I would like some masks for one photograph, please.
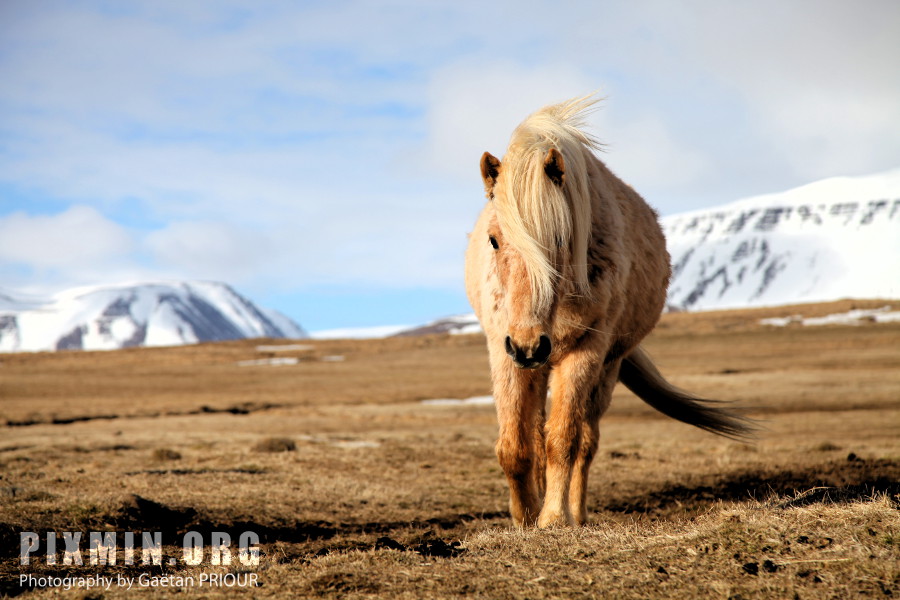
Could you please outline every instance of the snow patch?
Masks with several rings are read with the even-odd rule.
[[[448,398],[442,399],[430,399],[422,400],[421,403],[426,405],[441,406],[469,405],[482,406],[495,404],[492,396],[477,396],[465,399],[452,399]]]
[[[900,322],[900,311],[891,311],[890,305],[876,309],[857,309],[842,313],[837,313],[821,317],[815,317],[805,318],[800,315],[794,315],[787,317],[780,317],[762,319],[758,322],[762,325],[778,327],[783,327],[796,324],[806,326],[841,325],[850,325],[855,326],[867,323],[877,323]]]
[[[236,364],[243,367],[252,366],[290,366],[299,364],[299,359],[295,357],[274,357],[272,358],[268,358],[248,360],[238,361]]]
[[[260,345],[255,348],[259,352],[274,352],[297,351],[307,351],[314,350],[314,346],[306,344],[287,344],[283,345]]]
[[[376,448],[380,447],[380,443],[369,440],[337,440],[329,443],[330,446],[346,449],[359,449]]]
[[[322,444],[344,449],[368,449],[381,447],[381,443],[371,440],[367,440],[343,437],[339,438],[329,438],[302,434],[295,437],[303,441],[314,444]]]

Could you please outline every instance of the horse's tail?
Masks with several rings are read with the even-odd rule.
[[[676,387],[665,380],[645,351],[639,345],[624,358],[619,375],[619,380],[641,399],[660,412],[672,418],[722,436],[737,440],[746,440],[753,437],[755,429],[753,420],[739,415],[732,411],[712,404],[719,402],[700,398]]]

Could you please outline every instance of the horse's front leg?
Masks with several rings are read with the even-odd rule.
[[[591,439],[584,440],[584,426],[589,408],[591,392],[596,388],[598,374],[590,353],[576,351],[563,358],[554,369],[551,412],[545,428],[546,444],[546,489],[544,503],[538,519],[538,526],[572,525],[583,521],[583,511],[579,508],[574,516],[570,504],[570,493],[573,483],[579,488],[575,493],[575,498],[580,498],[584,479],[581,473],[587,455],[582,452],[583,442],[587,442],[589,450],[597,448]],[[573,475],[577,465],[579,473],[573,482]],[[580,499],[575,507],[580,507]]]
[[[536,521],[541,507],[543,468],[543,449],[536,447],[536,441],[540,439],[539,431],[543,426],[544,406],[546,402],[548,369],[531,370],[517,369],[505,357],[493,368],[494,395],[499,425],[499,436],[496,446],[496,454],[508,481],[510,492],[510,511],[514,524],[521,527],[533,525]]]
[[[600,435],[598,422],[609,406],[613,389],[616,384],[621,360],[604,365],[602,375],[586,398],[587,402],[585,410],[580,443],[574,463],[569,493],[569,506],[575,524],[582,525],[587,523],[587,515],[586,504],[589,469],[598,448]]]

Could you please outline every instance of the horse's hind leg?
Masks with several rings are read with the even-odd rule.
[[[588,477],[590,466],[595,455],[599,444],[599,420],[610,404],[612,392],[617,380],[619,362],[606,366],[602,377],[587,399],[582,427],[580,444],[573,468],[569,492],[569,508],[575,523],[581,525],[587,523],[587,511],[586,506]]]
[[[514,523],[519,527],[534,525],[540,512],[543,483],[543,451],[535,446],[540,437],[538,429],[542,427],[547,386],[547,373],[543,370],[533,371],[521,370],[506,366],[498,368],[493,374],[495,402],[499,424],[499,437],[496,447],[496,454],[508,481],[510,492],[510,511]]]

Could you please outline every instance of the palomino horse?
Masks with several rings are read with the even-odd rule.
[[[514,132],[502,162],[487,152],[481,158],[481,172],[489,200],[472,231],[466,256],[466,292],[487,336],[494,394],[500,429],[496,452],[509,483],[511,516],[518,526],[583,525],[587,519],[585,498],[589,467],[599,444],[599,419],[608,407],[617,379],[654,408],[671,417],[721,435],[737,438],[749,435],[751,428],[747,420],[672,386],[661,376],[639,343],[655,327],[664,305],[671,266],[657,215],[634,190],[612,174],[592,152],[598,145],[583,129],[585,114],[596,101],[587,96],[544,108],[529,116]],[[549,385],[552,408],[548,420],[544,412]]]

